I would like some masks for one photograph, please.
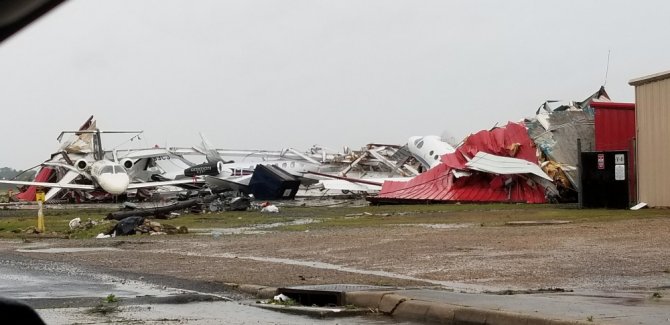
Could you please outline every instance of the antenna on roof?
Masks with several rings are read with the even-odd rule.
[[[610,62],[610,58],[611,50],[608,50],[607,63],[605,74],[605,78],[603,83],[603,87],[605,87],[607,83],[608,73]]]

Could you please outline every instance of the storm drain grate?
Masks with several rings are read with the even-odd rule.
[[[279,288],[277,293],[285,295],[305,306],[343,306],[347,305],[345,296],[346,292],[359,291],[369,291],[392,290],[397,289],[393,287],[347,284],[329,284],[327,285],[314,285]]]

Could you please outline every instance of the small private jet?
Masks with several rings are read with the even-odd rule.
[[[0,180],[0,183],[27,186],[35,186],[47,188],[73,189],[80,190],[95,190],[100,189],[112,195],[118,195],[122,194],[128,190],[161,186],[187,184],[192,184],[200,180],[184,179],[167,181],[135,182],[131,183],[130,178],[125,167],[118,163],[106,160],[100,160],[89,162],[80,159],[76,164],[77,173],[82,176],[92,181],[92,184],[80,184],[68,182],[69,177],[58,182],[42,182],[28,181]]]
[[[33,186],[51,189],[45,197],[47,201],[56,195],[59,189],[87,190],[88,191],[101,190],[112,195],[120,195],[129,190],[162,186],[201,183],[205,182],[199,177],[160,181],[139,181],[128,174],[139,160],[169,154],[167,150],[160,150],[151,154],[143,153],[139,155],[126,155],[119,162],[115,151],[112,159],[107,158],[102,148],[100,137],[102,133],[133,133],[140,134],[142,131],[102,131],[96,128],[92,117],[77,131],[64,131],[58,136],[59,142],[65,134],[71,133],[75,135],[63,145],[58,153],[54,154],[50,159],[41,164],[42,168],[59,168],[67,172],[55,182],[35,181],[0,180],[0,183],[24,186]]]

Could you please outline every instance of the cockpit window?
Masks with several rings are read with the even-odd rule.
[[[417,148],[420,149],[421,149],[424,143],[425,142],[421,141],[417,144]]]
[[[105,166],[103,167],[102,167],[100,172],[101,174],[106,173],[113,173],[113,171],[114,171],[112,166]]]
[[[114,173],[117,174],[126,174],[126,172],[125,168],[120,165],[114,165]]]

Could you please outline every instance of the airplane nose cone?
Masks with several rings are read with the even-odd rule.
[[[129,178],[127,174],[104,174],[99,176],[98,180],[99,186],[107,192],[113,195],[118,195],[124,193],[127,189],[130,182]]]

